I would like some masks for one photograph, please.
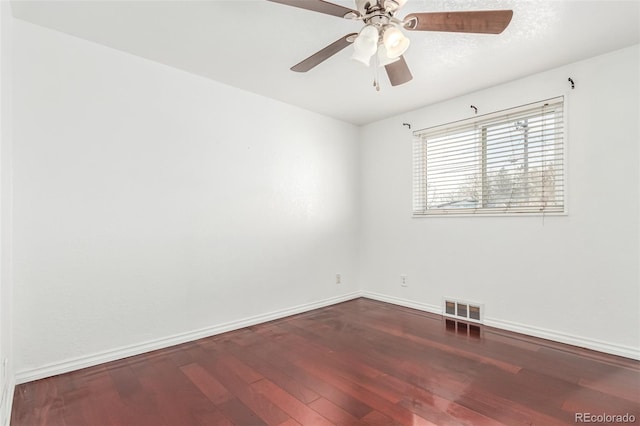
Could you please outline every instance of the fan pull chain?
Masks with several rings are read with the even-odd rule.
[[[376,51],[376,53],[374,56],[374,80],[373,85],[378,92],[380,91],[379,76],[379,59]]]

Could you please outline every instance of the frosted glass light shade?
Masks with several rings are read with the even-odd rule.
[[[370,66],[370,60],[372,56],[372,54],[362,53],[357,52],[359,51],[354,51],[354,52],[351,57],[351,59],[355,60],[361,63],[366,66]]]
[[[388,65],[399,60],[399,57],[393,58],[389,57],[387,53],[386,49],[383,43],[381,43],[378,47],[377,56],[378,54],[378,64],[380,67]]]
[[[378,30],[373,25],[366,25],[360,32],[354,42],[354,52],[352,56],[352,59],[356,60],[368,66],[369,66],[371,56],[376,53],[379,36]]]
[[[395,27],[390,26],[385,29],[383,37],[383,42],[387,52],[387,56],[391,58],[397,58],[404,54],[409,47],[410,41],[399,29]]]

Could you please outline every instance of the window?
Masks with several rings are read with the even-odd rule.
[[[559,97],[466,120],[414,132],[414,155],[413,216],[460,214],[564,213],[564,175],[563,98]]]

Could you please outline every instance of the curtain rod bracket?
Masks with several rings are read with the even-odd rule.
[[[476,107],[473,105],[471,105],[470,108],[472,108],[474,111],[476,115],[478,111],[477,107]]]
[[[411,124],[407,123],[402,123],[404,127],[408,127],[406,128],[411,129]]]
[[[571,85],[571,89],[575,89],[575,85],[574,80],[570,77],[569,76],[568,81],[569,81]]]

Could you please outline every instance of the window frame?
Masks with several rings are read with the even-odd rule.
[[[413,131],[413,163],[412,218],[437,217],[516,217],[565,216],[569,215],[568,202],[568,143],[567,95],[561,95],[546,99],[500,110],[486,114]],[[559,109],[562,113],[562,121],[560,126],[562,130],[562,172],[557,175],[558,181],[562,186],[562,206],[548,209],[543,208],[538,211],[519,211],[515,208],[507,207],[493,207],[431,209],[427,208],[427,148],[426,136],[446,132],[452,129],[461,128],[470,131],[473,125],[479,133],[482,127],[489,127],[498,120],[506,118],[512,114],[537,108],[542,108],[547,104],[560,104]],[[479,162],[480,168],[486,171],[487,151],[486,146],[483,146]],[[416,190],[422,190],[425,195],[421,195],[422,208],[416,208]],[[423,159],[416,162],[416,155],[421,155]],[[421,178],[421,182],[416,182],[417,178]],[[485,139],[482,143],[487,143]],[[418,166],[422,170],[417,170]]]

